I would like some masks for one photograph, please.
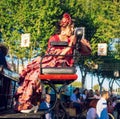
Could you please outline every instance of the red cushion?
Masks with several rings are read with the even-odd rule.
[[[40,74],[39,77],[41,80],[46,80],[47,79],[55,81],[64,81],[62,80],[66,81],[73,80],[75,80],[79,77],[75,74],[67,74],[69,75],[63,74]]]

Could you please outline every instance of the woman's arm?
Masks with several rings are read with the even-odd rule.
[[[85,39],[81,39],[80,44],[80,53],[83,55],[90,55],[91,53],[91,47],[89,41]]]
[[[73,34],[70,38],[70,41],[68,45],[69,47],[64,48],[61,54],[62,55],[68,54],[66,53],[70,51],[72,46],[75,44],[76,40],[75,34],[74,36]]]

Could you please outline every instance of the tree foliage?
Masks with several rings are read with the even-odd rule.
[[[15,56],[19,59],[23,61],[24,58],[30,59],[36,56],[45,52],[47,44],[47,42],[50,36],[56,32],[56,24],[61,18],[63,13],[67,12],[71,14],[72,18],[75,19],[75,26],[78,27],[85,27],[85,38],[89,40],[91,44],[92,49],[92,53],[91,57],[84,59],[85,60],[80,63],[87,65],[88,66],[90,62],[95,62],[93,63],[99,62],[98,57],[93,57],[97,55],[97,47],[98,43],[108,43],[110,42],[110,38],[119,38],[120,36],[120,4],[119,0],[98,0],[100,1],[92,0],[31,0],[33,1],[25,0],[0,0],[0,41],[5,41],[3,42],[9,46],[9,55],[11,55],[11,57]],[[20,46],[21,38],[21,34],[24,33],[30,33],[31,38],[30,41],[30,47],[22,48]],[[115,56],[119,59],[120,57],[119,55]],[[2,40],[1,39],[2,36]]]

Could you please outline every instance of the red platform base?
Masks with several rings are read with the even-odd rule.
[[[51,81],[64,81],[62,80],[67,81],[72,81],[77,80],[78,76],[75,74],[40,74],[39,77],[41,80],[47,80],[47,79]]]

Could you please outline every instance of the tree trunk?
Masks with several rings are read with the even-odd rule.
[[[17,73],[19,73],[19,59],[18,57],[17,64]]]
[[[109,87],[111,94],[113,89],[113,84],[115,80],[116,79],[111,79],[109,82]]]
[[[82,67],[83,68],[80,68],[82,79],[82,89],[86,88],[85,87],[85,81],[87,73],[87,70],[86,69]]]
[[[98,77],[97,75],[99,85],[100,87],[100,95],[102,92],[102,86],[105,79],[104,76],[102,80],[99,76]],[[100,81],[100,79],[101,79],[101,80]]]

